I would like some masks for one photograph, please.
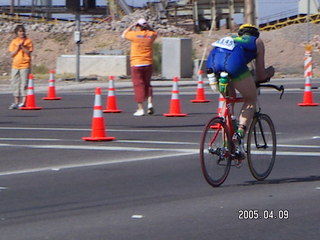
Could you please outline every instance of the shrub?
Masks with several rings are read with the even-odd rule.
[[[36,65],[32,66],[32,72],[35,74],[47,74],[49,73],[49,69],[44,65],[42,64],[40,65]]]

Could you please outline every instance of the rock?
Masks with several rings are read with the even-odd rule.
[[[129,15],[125,15],[121,20],[117,21],[114,20],[110,23],[104,22],[99,24],[90,22],[81,22],[81,28],[80,26],[82,32],[93,32],[97,29],[101,28],[116,31],[122,31],[135,22],[140,18],[145,18],[152,27],[156,30],[161,29],[160,33],[167,35],[185,34],[189,34],[190,32],[178,27],[168,25],[168,21],[159,19],[152,13],[150,9],[144,10],[137,10]],[[50,32],[58,33],[58,32],[62,33],[64,32],[69,33],[75,31],[76,26],[76,22],[64,22],[60,21],[58,24],[44,23],[35,23],[26,21],[22,23],[25,25],[27,31]],[[8,21],[0,20],[0,32],[5,33],[13,32],[15,25]]]

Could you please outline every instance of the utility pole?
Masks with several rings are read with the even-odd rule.
[[[13,14],[14,12],[14,0],[11,0],[10,10],[10,14]]]
[[[244,22],[247,24],[251,24],[255,25],[256,24],[255,7],[255,0],[245,0],[244,3],[245,10],[244,17]]]
[[[229,16],[228,20],[229,30],[230,28],[232,32],[234,29],[235,24],[234,19],[235,11],[234,4],[234,0],[229,0],[228,3],[229,12]]]
[[[307,5],[308,5],[307,8],[307,44],[309,44],[310,40],[310,0],[308,0]]]
[[[80,23],[81,25],[80,17],[80,13],[78,12],[75,13],[76,21],[76,29],[74,33],[74,40],[76,44],[76,82],[80,82],[80,50],[81,38]]]
[[[76,81],[79,82],[80,80],[80,46],[81,42],[80,19],[80,13],[81,7],[80,0],[66,0],[66,8],[72,11],[75,15],[76,24],[76,28],[74,32],[74,41],[76,45]]]

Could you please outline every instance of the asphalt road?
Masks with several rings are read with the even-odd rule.
[[[206,94],[211,103],[201,104],[189,103],[195,96],[195,88],[188,86],[180,87],[181,110],[189,115],[181,118],[168,118],[161,115],[169,110],[170,88],[159,87],[155,89],[155,106],[156,112],[155,116],[132,117],[135,107],[130,87],[117,90],[118,107],[124,112],[116,114],[104,114],[107,135],[116,137],[116,141],[104,142],[85,142],[81,138],[90,135],[94,96],[94,89],[60,93],[61,101],[45,101],[40,98],[46,95],[43,91],[37,94],[37,105],[44,109],[36,111],[6,110],[12,98],[9,94],[1,94],[0,119],[0,224],[1,240],[38,240],[49,239],[69,240],[176,239],[315,239],[319,239],[320,155],[319,107],[299,107],[295,104],[302,101],[303,91],[294,84],[288,84],[288,90],[281,101],[277,93],[267,90],[260,98],[263,111],[272,117],[277,131],[278,154],[275,166],[269,178],[263,182],[256,182],[250,174],[246,162],[240,169],[232,168],[226,182],[219,188],[211,188],[202,177],[198,157],[198,146],[202,129],[206,121],[217,112],[217,95]],[[320,101],[318,89],[314,89],[314,101]],[[258,213],[258,219],[249,219],[252,213]],[[102,98],[104,103],[106,96],[105,89]]]

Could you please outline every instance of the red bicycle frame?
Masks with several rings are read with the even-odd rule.
[[[222,111],[223,112],[222,116],[224,117],[229,128],[230,135],[233,136],[235,132],[238,129],[234,129],[234,127],[232,123],[232,119],[231,116],[233,115],[232,112],[231,108],[232,108],[234,104],[239,102],[243,102],[245,100],[241,97],[228,97],[228,96],[224,98],[225,100],[225,106]]]
[[[229,133],[232,137],[237,129],[234,129],[234,127],[232,123],[232,111],[231,109],[234,104],[238,102],[242,102],[244,101],[242,97],[227,97],[223,99],[225,99],[225,103],[223,108],[222,109],[222,116],[217,116],[220,117],[221,117],[225,119],[225,122],[228,127]],[[216,130],[215,136],[211,139],[210,146],[215,141],[221,129],[222,129],[221,124],[216,124],[218,125],[211,126],[211,128],[215,128],[219,130],[217,132]],[[225,138],[227,138],[226,135]]]

